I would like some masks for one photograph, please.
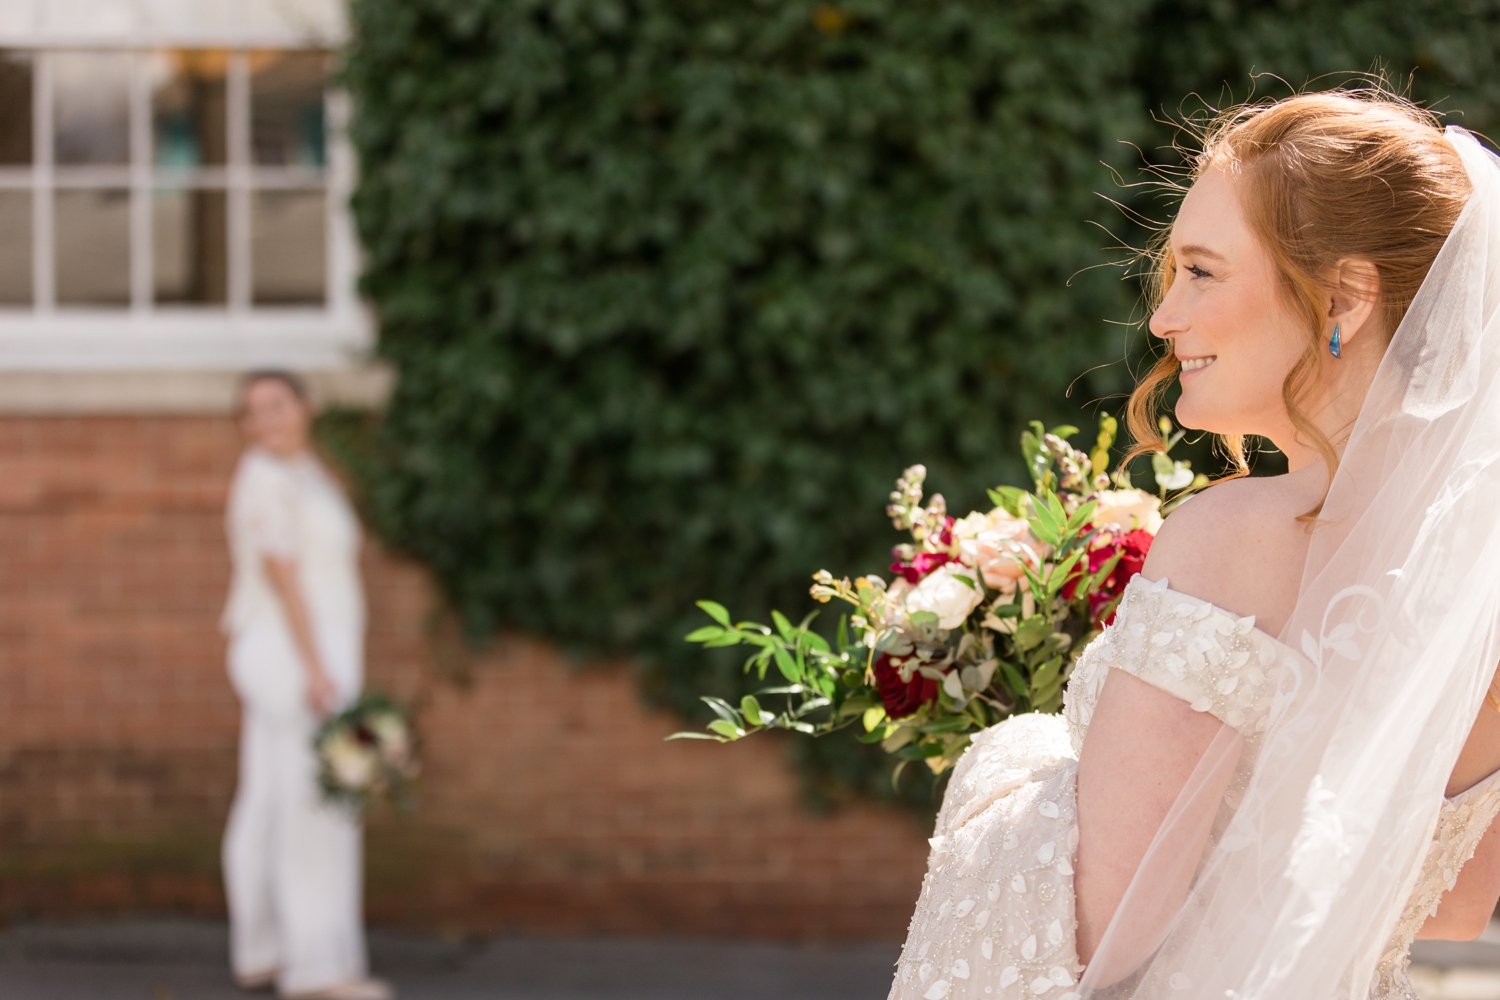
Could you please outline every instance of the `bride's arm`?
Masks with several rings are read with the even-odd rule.
[[[1193,711],[1185,702],[1123,671],[1110,670],[1088,728],[1080,757],[1077,789],[1079,834],[1075,883],[1078,925],[1077,944],[1081,962],[1090,963],[1153,839],[1222,725],[1213,715]],[[1175,856],[1200,856],[1232,769],[1209,776],[1219,786],[1193,798],[1196,815],[1183,815],[1173,846]],[[1159,942],[1159,928],[1136,923],[1126,937],[1118,930],[1105,959],[1111,969],[1093,968],[1090,979],[1103,986],[1129,973]],[[1150,910],[1171,915],[1186,896],[1194,865],[1177,865],[1173,885],[1157,884],[1151,890],[1165,894]]]
[[[1078,782],[1079,841],[1075,883],[1080,961],[1096,961],[1088,976],[1094,986],[1105,985],[1132,971],[1159,943],[1161,933],[1184,900],[1232,773],[1240,739],[1211,714],[1194,711],[1186,702],[1130,674],[1111,669],[1091,719],[1080,755]],[[1177,508],[1157,535],[1142,572],[1149,580],[1169,579],[1174,589],[1243,614],[1254,614],[1273,634],[1293,603],[1306,549],[1306,533],[1294,517],[1311,505],[1300,495],[1269,491],[1265,481],[1241,480],[1218,485]],[[1112,933],[1104,954],[1095,954],[1153,840],[1191,778],[1198,783],[1154,857],[1141,889],[1152,898],[1132,898],[1128,915]],[[1193,773],[1212,744],[1215,753],[1198,776]]]

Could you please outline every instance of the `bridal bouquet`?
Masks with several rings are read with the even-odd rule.
[[[1152,456],[1158,495],[1131,487],[1127,470],[1107,468],[1118,424],[1106,414],[1089,454],[1068,443],[1079,429],[1032,423],[1021,442],[1035,490],[1002,486],[988,493],[994,509],[954,518],[939,494],[923,503],[924,466],[912,466],[898,479],[887,510],[896,529],[910,533],[911,541],[894,547],[891,583],[876,575],[836,578],[826,570],[814,574],[811,595],[822,604],[837,599],[851,607],[839,620],[833,643],[809,627],[814,614],[795,625],[773,610],[773,628],[753,622],[734,622],[725,607],[707,600],[697,603],[714,621],[685,637],[706,647],[753,646],[744,668],[764,681],[773,664],[784,682],[745,696],[737,707],[713,696],[704,698],[717,715],[706,733],[679,733],[672,736],[730,742],[769,727],[821,735],[861,722],[864,742],[877,743],[906,762],[922,760],[937,774],[952,766],[977,731],[1020,712],[1060,710],[1064,685],[1078,656],[1112,618],[1127,582],[1141,568],[1168,503],[1207,481],[1164,452]],[[1167,451],[1183,437],[1162,421]]]
[[[386,695],[366,692],[348,709],[327,719],[315,735],[315,749],[319,765],[319,781],[327,800],[351,807],[362,807],[383,799],[405,805],[419,769],[415,743],[407,713]]]

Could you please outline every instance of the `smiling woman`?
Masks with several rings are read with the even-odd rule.
[[[1172,346],[1132,397],[1130,415],[1143,451],[1161,448],[1155,412],[1168,382],[1180,380],[1179,423],[1219,435],[1243,466],[1242,437],[1264,435],[1288,456],[1289,474],[1221,483],[1168,516],[1110,624],[1073,665],[1061,721],[1021,715],[980,732],[955,767],[938,821],[928,873],[893,989],[893,1000],[1035,996],[1261,996],[1396,1000],[1412,996],[1402,970],[1415,935],[1467,934],[1500,895],[1500,844],[1481,843],[1500,806],[1500,715],[1474,718],[1500,650],[1478,637],[1466,656],[1429,658],[1427,674],[1453,673],[1455,685],[1425,713],[1378,684],[1408,680],[1419,628],[1443,613],[1464,567],[1439,565],[1475,548],[1430,538],[1428,529],[1466,535],[1466,523],[1432,528],[1420,512],[1449,508],[1477,476],[1456,440],[1484,418],[1462,410],[1485,335],[1464,332],[1463,317],[1494,315],[1484,290],[1500,228],[1482,213],[1500,188],[1500,165],[1464,133],[1445,134],[1418,108],[1380,91],[1307,95],[1227,113],[1210,132],[1175,222],[1161,245],[1151,332]],[[1386,618],[1344,599],[1379,600],[1391,587],[1412,566],[1408,614]],[[1441,249],[1449,256],[1414,323],[1401,322]],[[1425,448],[1392,448],[1382,435],[1429,426]],[[1430,456],[1431,470],[1408,478],[1392,456]],[[1334,525],[1308,522],[1328,494]],[[1491,185],[1475,212],[1464,211],[1478,181]],[[1357,515],[1371,492],[1381,501],[1374,521]],[[1332,486],[1344,447],[1356,458]],[[1490,627],[1451,620],[1448,632]],[[1383,624],[1398,632],[1361,644]],[[1477,848],[1481,862],[1454,878]],[[1452,797],[1434,818],[1445,782]],[[1479,465],[1493,446],[1475,441]],[[1327,348],[1338,328],[1342,358]]]
[[[1352,425],[1354,412],[1326,433],[1315,413],[1352,394],[1361,398],[1395,329],[1457,217],[1470,186],[1456,153],[1431,150],[1435,118],[1394,97],[1352,108],[1348,99],[1335,94],[1314,94],[1228,116],[1210,129],[1178,216],[1157,250],[1151,281],[1156,305],[1149,328],[1172,346],[1130,397],[1129,425],[1141,451],[1154,450],[1156,414],[1169,383],[1179,378],[1183,391],[1175,412],[1181,425],[1214,433],[1242,476],[1246,470],[1243,441],[1246,434],[1269,438],[1285,453],[1293,471],[1321,456],[1331,472],[1337,467],[1337,447]],[[1279,291],[1268,304],[1260,293],[1274,284]]]

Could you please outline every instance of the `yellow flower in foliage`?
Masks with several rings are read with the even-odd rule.
[[[815,8],[812,17],[813,23],[817,30],[827,35],[839,35],[849,26],[850,16],[837,7],[829,4],[823,4]]]

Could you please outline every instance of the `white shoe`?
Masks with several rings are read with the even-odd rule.
[[[371,977],[361,978],[314,991],[293,993],[280,992],[281,1000],[394,1000],[396,994],[391,985],[383,980]]]

